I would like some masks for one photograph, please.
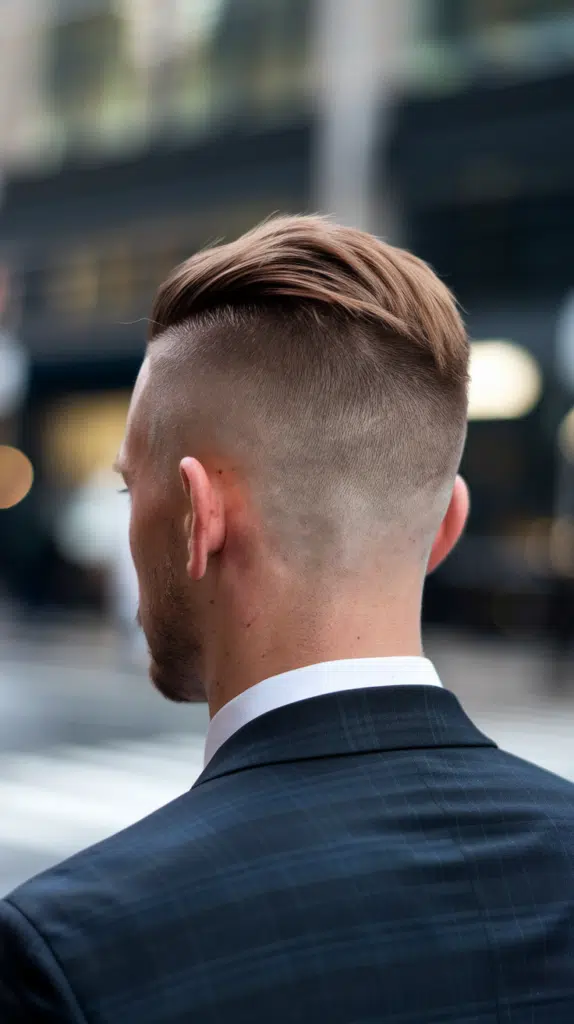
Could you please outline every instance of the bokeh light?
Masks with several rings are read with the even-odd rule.
[[[32,487],[34,475],[32,464],[25,454],[17,448],[6,446],[0,446],[0,509],[7,509],[16,505],[26,497]]]
[[[540,368],[535,358],[525,349],[511,341],[499,340],[473,342],[471,353],[469,400],[469,420],[504,420],[519,419],[533,410],[540,400],[543,382]]]

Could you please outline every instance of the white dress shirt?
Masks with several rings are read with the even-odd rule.
[[[427,685],[442,686],[441,682],[432,663],[424,657],[389,657],[340,660],[315,664],[283,673],[266,679],[250,687],[223,706],[211,720],[206,738],[204,764],[208,764],[218,749],[238,730],[259,716],[287,705],[314,697],[342,691],[374,687],[405,685]]]

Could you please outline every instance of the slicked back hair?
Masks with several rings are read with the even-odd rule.
[[[270,219],[236,240],[201,251],[175,269],[159,289],[151,315],[150,354],[152,366],[158,338],[167,340],[158,359],[173,388],[173,416],[209,422],[219,442],[248,467],[264,518],[287,554],[305,560],[340,559],[387,536],[421,541],[423,558],[446,508],[461,455],[466,429],[469,344],[453,295],[428,266],[412,254],[316,215]]]

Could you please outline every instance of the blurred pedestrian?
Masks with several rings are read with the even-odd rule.
[[[233,243],[202,252],[177,269],[156,296],[149,349],[134,394],[119,466],[131,494],[131,543],[139,581],[140,615],[151,653],[151,678],[159,690],[174,702],[207,698],[211,715],[203,773],[190,792],[133,827],[25,884],[0,905],[0,1018],[4,1024],[46,1022],[295,1024],[447,1024],[570,1024],[574,1017],[574,786],[500,750],[472,724],[422,653],[420,611],[424,575],[446,558],[465,526],[468,492],[457,473],[466,430],[468,341],[453,298],[428,267],[408,253],[319,218],[276,218]]]
[[[94,569],[103,575],[105,582],[104,600],[117,637],[120,662],[123,668],[141,668],[145,653],[145,641],[136,621],[138,606],[138,594],[137,577],[129,549],[129,501],[117,492],[117,477],[109,467],[105,472],[98,468],[72,494],[57,523],[57,535],[60,549],[72,562],[86,569]]]
[[[109,563],[109,609],[118,634],[120,661],[124,668],[141,668],[145,663],[146,648],[144,636],[137,623],[138,607],[138,589],[137,578],[130,550],[128,533],[129,525],[129,503],[125,502],[117,511],[117,528],[113,553]]]

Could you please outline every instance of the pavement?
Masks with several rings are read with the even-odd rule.
[[[0,896],[38,871],[130,824],[189,789],[201,771],[204,739],[208,719],[205,705],[171,705],[156,694],[148,682],[143,661],[128,657],[111,630],[89,623],[66,624],[44,628],[4,627],[0,632]],[[426,652],[435,662],[445,685],[454,691],[478,726],[502,747],[574,781],[574,687],[559,698],[549,695],[549,653],[534,643],[490,642],[437,633],[427,637]]]

